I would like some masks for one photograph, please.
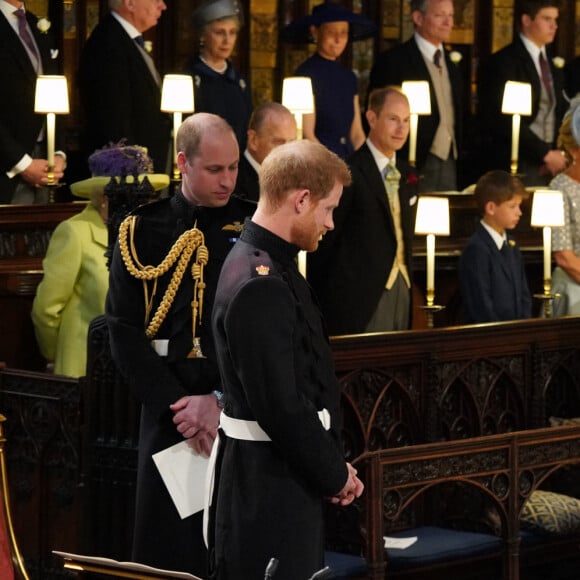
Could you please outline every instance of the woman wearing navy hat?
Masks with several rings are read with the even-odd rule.
[[[311,77],[315,103],[315,113],[303,117],[303,137],[313,141],[319,141],[342,158],[346,157],[365,142],[365,136],[362,125],[358,93],[358,84],[356,75],[338,62],[349,40],[360,40],[371,37],[377,29],[373,22],[363,16],[351,12],[342,5],[327,1],[313,8],[312,14],[290,24],[282,32],[282,39],[294,43],[303,43],[313,40],[317,45],[317,52],[298,67],[295,71],[295,75]]]
[[[216,114],[225,119],[233,128],[242,151],[245,147],[247,128],[253,106],[250,85],[233,66],[229,59],[234,49],[240,28],[243,24],[243,12],[238,0],[208,0],[199,6],[193,13],[193,24],[200,41],[199,53],[186,65],[185,72],[193,77],[194,85],[195,112],[206,112]]]

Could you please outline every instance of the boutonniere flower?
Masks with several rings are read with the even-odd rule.
[[[553,58],[552,61],[555,67],[559,69],[563,68],[565,65],[565,59],[559,56],[557,56]]]
[[[42,34],[46,34],[50,28],[51,26],[51,22],[46,18],[40,18],[37,22],[37,28]]]
[[[201,79],[199,75],[195,75],[194,78],[194,82],[195,86],[199,88],[201,85]]]
[[[151,54],[153,50],[153,42],[149,40],[145,40],[144,43],[144,50],[149,54]]]
[[[461,53],[457,51],[451,51],[449,55],[449,57],[452,63],[457,65],[461,61],[463,57]]]
[[[509,247],[514,248],[516,246],[516,242],[514,240],[510,239],[509,238],[508,243]]]
[[[406,184],[409,185],[417,185],[419,181],[419,177],[414,173],[409,173],[406,178]]]
[[[240,79],[239,84],[242,90],[245,90],[247,85],[244,79]]]

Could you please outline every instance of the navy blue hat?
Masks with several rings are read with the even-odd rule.
[[[349,22],[349,39],[352,41],[363,40],[374,36],[377,30],[375,23],[366,17],[352,12],[343,5],[329,0],[326,1],[314,7],[311,14],[297,19],[282,29],[280,36],[283,41],[295,44],[303,44],[314,41],[310,32],[310,26],[318,27],[322,24],[332,22]]]

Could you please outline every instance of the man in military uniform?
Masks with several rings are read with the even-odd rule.
[[[219,474],[209,539],[215,541],[215,578],[221,580],[261,578],[271,557],[279,559],[275,580],[298,580],[307,578],[323,567],[323,498],[346,506],[362,493],[363,485],[344,458],[339,435],[339,392],[331,352],[320,313],[306,281],[298,272],[295,259],[299,250],[314,251],[322,234],[333,228],[332,211],[337,207],[344,185],[350,183],[350,174],[344,162],[320,144],[307,141],[294,141],[272,150],[260,168],[260,202],[252,220],[247,220],[241,238],[224,263],[217,290],[212,321],[226,404],[220,422]]]
[[[211,332],[210,315],[220,269],[227,254],[239,237],[244,218],[254,212],[255,204],[230,197],[236,181],[239,153],[236,137],[227,122],[213,114],[201,113],[186,118],[177,135],[178,167],[182,175],[182,187],[173,197],[138,208],[122,225],[112,261],[106,315],[114,360],[142,405],[133,560],[161,568],[186,571],[206,578],[207,555],[202,538],[201,511],[181,520],[151,455],[186,439],[197,452],[208,455],[216,433],[219,414],[220,381]]]

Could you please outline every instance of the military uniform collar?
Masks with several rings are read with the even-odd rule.
[[[294,261],[300,249],[295,245],[284,240],[270,231],[258,225],[249,218],[246,218],[243,231],[241,235],[242,240],[269,253],[274,260],[284,264]]]

